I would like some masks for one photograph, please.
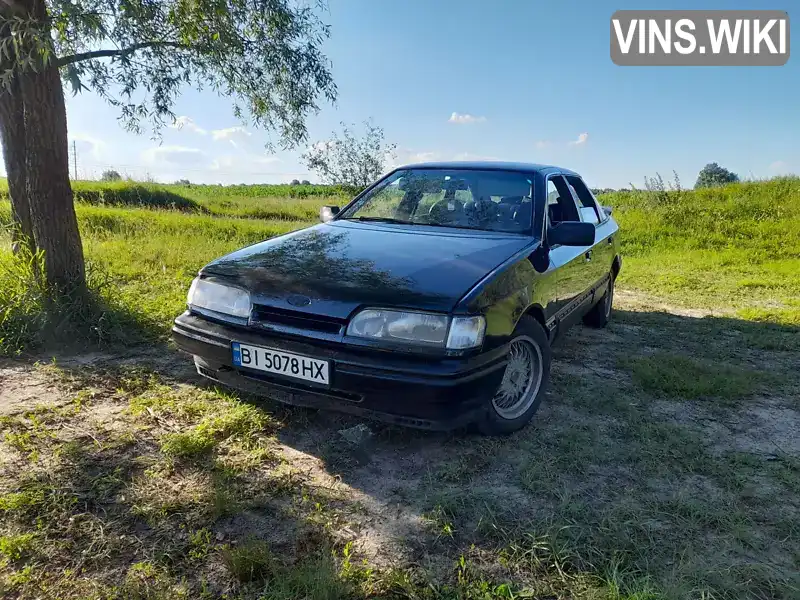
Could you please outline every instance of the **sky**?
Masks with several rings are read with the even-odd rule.
[[[671,181],[675,170],[685,188],[692,185],[703,165],[714,161],[746,178],[762,178],[800,171],[800,58],[794,56],[784,67],[620,67],[612,63],[609,53],[610,17],[618,9],[687,9],[687,2],[636,0],[568,0],[543,2],[534,0],[404,0],[397,2],[366,0],[330,0],[321,18],[331,26],[331,36],[324,46],[338,90],[338,101],[308,119],[309,144],[329,138],[342,122],[358,124],[369,118],[384,130],[386,141],[397,144],[396,164],[428,160],[495,159],[554,164],[578,171],[592,187],[642,186],[645,177],[658,173]],[[235,120],[230,100],[188,88],[173,106],[178,122],[157,133],[130,134],[119,125],[117,111],[91,92],[67,96],[69,135],[75,145],[79,178],[98,178],[103,170],[111,167],[126,175],[166,182],[184,179],[200,183],[273,183],[315,178],[299,160],[304,147],[270,154],[263,149],[270,135]],[[792,20],[800,10],[757,0],[705,0],[702,9],[788,9]]]

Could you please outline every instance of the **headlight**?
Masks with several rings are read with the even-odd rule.
[[[366,309],[354,316],[347,329],[347,335],[358,337],[391,341],[452,349],[465,349],[478,346],[482,343],[485,326],[484,317],[457,317],[451,320],[447,315],[378,309]]]
[[[480,316],[475,316],[471,317],[454,317],[449,332],[447,344],[447,349],[464,349],[473,348],[481,345],[484,337],[486,324],[484,317]]]
[[[251,310],[251,304],[250,297],[247,291],[197,277],[192,283],[187,296],[187,304],[191,307],[209,310],[214,312],[241,318],[249,318]]]

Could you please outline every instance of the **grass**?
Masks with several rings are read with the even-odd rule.
[[[0,555],[4,556],[7,561],[16,561],[22,558],[23,555],[31,550],[36,535],[32,533],[26,533],[24,534],[0,536]]]
[[[683,356],[659,352],[652,355],[636,357],[630,360],[627,366],[636,382],[646,390],[668,396],[675,396],[691,400],[709,397],[727,400],[735,400],[752,395],[759,379],[759,374],[745,369],[735,369],[723,364],[719,364],[708,361],[699,361]]]
[[[163,336],[174,316],[183,310],[187,285],[202,266],[213,259],[241,247],[299,228],[307,223],[293,221],[265,221],[181,214],[177,212],[89,206],[77,206],[87,256],[90,297],[79,302],[66,302],[54,311],[46,307],[46,293],[35,283],[34,270],[41,257],[15,260],[7,250],[0,252],[0,353],[5,355],[48,345],[49,338],[58,345],[77,337],[96,344],[119,342],[134,343]],[[0,226],[10,218],[6,207],[0,206]],[[8,239],[0,233],[0,243],[7,247]]]
[[[37,457],[6,442],[10,468],[2,477],[0,547],[7,560],[0,568],[0,589],[20,597],[82,597],[385,598],[472,599],[525,597],[634,598],[734,597],[791,598],[798,583],[791,578],[798,531],[793,518],[800,481],[797,460],[764,461],[749,453],[714,450],[703,431],[651,413],[651,401],[685,402],[668,389],[652,393],[632,381],[612,384],[599,375],[566,375],[557,368],[548,412],[534,425],[512,438],[478,439],[432,436],[388,428],[379,429],[367,464],[345,476],[319,468],[309,442],[319,435],[331,439],[347,418],[326,414],[317,421],[230,393],[189,383],[159,353],[128,368],[113,363],[37,367],[31,376],[57,382],[68,399],[5,418],[6,433],[48,427],[59,435],[31,438]],[[608,331],[594,338],[573,334],[557,349],[556,366],[573,356],[593,356],[598,368],[618,368],[633,359],[629,326],[660,317],[642,342],[651,343],[671,327],[668,316],[621,314]],[[393,562],[374,565],[359,530],[378,535],[382,523],[394,522],[397,503],[378,494],[367,506],[354,490],[368,490],[389,473],[382,465],[401,467],[402,505],[423,518],[385,548]],[[416,548],[412,562],[394,556],[393,543]],[[175,451],[186,437],[202,441],[202,452]],[[724,338],[706,338],[707,354],[724,350]],[[691,337],[703,327],[701,318],[679,324]],[[663,350],[671,355],[682,342],[672,337]],[[426,458],[395,465],[398,456]]]
[[[515,436],[495,439],[418,433],[373,424],[369,447],[354,448],[337,433],[359,422],[348,417],[284,407],[200,384],[187,357],[175,355],[166,341],[171,320],[182,310],[187,286],[201,265],[229,251],[313,223],[320,204],[343,204],[343,190],[314,186],[137,186],[129,183],[76,185],[78,218],[90,267],[91,301],[80,307],[46,308],[32,276],[36,258],[21,262],[0,250],[0,353],[19,358],[0,364],[0,596],[26,598],[457,599],[562,598],[650,600],[680,598],[796,598],[800,592],[800,458],[796,443],[800,299],[799,182],[790,178],[695,192],[639,193],[604,197],[623,227],[624,260],[616,309],[608,330],[577,329],[555,348],[551,391],[535,422]],[[33,366],[26,353],[59,350],[60,358]],[[64,352],[66,338],[80,347],[77,359]],[[0,201],[0,224],[9,221],[8,204]]]
[[[249,539],[234,548],[225,547],[220,550],[222,560],[229,572],[239,581],[245,583],[253,581],[262,581],[276,577],[279,569],[276,559],[265,542],[261,540]]]
[[[694,191],[622,194],[607,194],[600,199],[602,203],[611,205],[623,231],[625,264],[620,277],[620,284],[681,306],[710,308],[721,307],[738,310],[740,317],[750,320],[798,324],[800,320],[800,178],[778,178],[770,181],[745,183]]]
[[[309,220],[318,218],[320,206],[327,204],[343,206],[360,190],[343,186],[267,184],[259,185],[233,185],[227,186],[192,184],[188,185],[175,184],[171,185],[126,181],[110,182],[78,181],[73,183],[74,198],[79,205],[91,205],[105,207],[119,207],[172,210],[187,213],[206,214],[218,217],[230,217],[275,220]],[[0,199],[7,199],[7,181],[0,178]]]

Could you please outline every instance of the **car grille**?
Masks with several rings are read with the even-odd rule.
[[[340,334],[347,320],[337,318],[269,307],[262,305],[254,305],[250,321],[255,325],[265,327],[273,325],[332,334]]]

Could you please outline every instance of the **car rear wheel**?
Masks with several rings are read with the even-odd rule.
[[[487,435],[507,434],[519,430],[529,422],[541,404],[549,377],[551,354],[548,340],[542,325],[530,316],[523,316],[515,332],[509,347],[508,361],[502,381],[494,395],[489,401],[485,414],[478,424],[479,431]]]
[[[611,315],[614,295],[614,278],[613,273],[610,276],[603,298],[583,317],[584,324],[591,327],[602,328],[608,324]]]

